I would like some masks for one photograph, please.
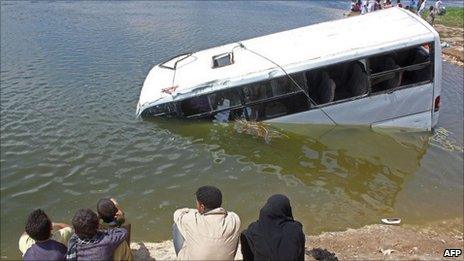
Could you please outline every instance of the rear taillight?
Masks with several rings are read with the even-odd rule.
[[[439,111],[440,107],[440,96],[438,96],[435,98],[434,107],[434,112],[435,112]]]

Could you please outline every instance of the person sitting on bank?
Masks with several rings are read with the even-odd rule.
[[[105,229],[119,227],[123,227],[127,230],[128,234],[126,242],[130,244],[131,225],[126,218],[124,212],[117,201],[113,198],[103,198],[98,201],[97,206],[97,211],[98,215],[102,222],[100,224],[100,229]]]
[[[97,214],[90,209],[79,209],[75,214],[72,220],[72,223],[75,233],[69,240],[68,249],[66,257],[67,260],[111,260],[115,251],[121,243],[127,243],[125,241],[127,237],[127,230],[124,228],[114,228],[106,230],[98,230],[99,226],[99,220]]]
[[[260,212],[258,221],[251,223],[248,228],[241,233],[240,238],[242,255],[244,260],[304,260],[305,240],[305,236],[303,232],[301,223],[294,220],[289,199],[285,195],[277,194],[270,197]]]
[[[175,251],[178,259],[183,260],[189,259],[196,260],[233,260],[235,256],[238,245],[240,224],[239,216],[233,212],[227,211],[221,207],[222,203],[222,194],[220,190],[213,186],[202,186],[196,192],[196,209],[183,208],[179,209],[174,212],[173,238]]]
[[[36,209],[29,214],[25,226],[25,231],[19,239],[19,248],[23,255],[23,260],[66,260],[67,243],[73,232],[71,227],[69,225],[62,223],[53,223],[43,210],[39,209]]]
[[[121,243],[115,251],[113,256],[113,260],[132,260],[132,253],[130,249],[130,243],[131,225],[125,217],[124,213],[122,209],[114,198],[103,198],[98,201],[97,206],[97,212],[100,219],[101,220],[100,224],[99,229],[106,230],[114,228],[119,228],[124,227],[127,231],[127,236],[126,241]]]

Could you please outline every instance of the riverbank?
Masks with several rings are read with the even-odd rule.
[[[441,43],[446,45],[442,50],[443,61],[444,60],[449,62],[460,66],[464,66],[464,28],[452,27],[439,24],[435,24],[434,27],[440,35]]]
[[[419,260],[442,259],[443,255],[445,249],[455,248],[464,249],[463,228],[463,218],[430,223],[424,226],[403,225],[399,226],[394,226],[377,224],[365,226],[358,229],[349,229],[345,231],[335,232],[328,232],[315,236],[306,236],[306,260],[315,260],[311,255],[311,250],[317,248],[326,249],[336,255],[341,260],[374,260],[384,259],[393,260]],[[175,255],[173,247],[172,241],[166,241],[159,243],[152,243],[148,242],[132,243],[131,248],[133,252],[135,260],[170,260],[175,259]],[[240,260],[242,256],[239,250],[236,256],[236,260]]]
[[[442,50],[443,61],[444,60],[460,66],[464,66],[464,8],[460,7],[449,7],[444,15],[436,15],[433,27],[439,32],[441,42],[444,47]],[[422,16],[425,20],[428,16],[429,12],[426,10]]]

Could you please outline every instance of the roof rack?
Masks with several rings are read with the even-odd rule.
[[[191,52],[187,52],[189,53],[178,54],[180,55],[175,56],[164,62],[160,64],[159,63],[159,67],[165,68],[167,69],[176,70],[177,64],[181,61],[189,57],[194,53]],[[175,62],[173,67],[167,66],[165,64],[171,61],[176,58],[180,57],[182,56],[186,56],[180,59]]]

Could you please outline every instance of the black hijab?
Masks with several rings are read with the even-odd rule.
[[[246,239],[249,248],[248,250],[252,253],[252,257],[248,256],[248,259],[244,254],[244,260],[252,259],[259,260],[304,260],[304,251],[305,237],[303,232],[301,223],[294,221],[289,200],[285,195],[277,194],[270,197],[265,205],[260,211],[259,220],[253,223],[243,232],[242,241]]]

